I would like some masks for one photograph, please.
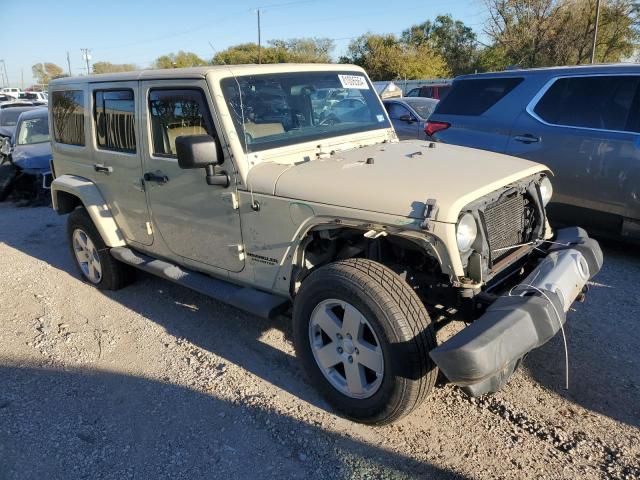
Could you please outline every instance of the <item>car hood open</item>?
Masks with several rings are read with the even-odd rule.
[[[411,140],[402,142],[370,146],[336,153],[328,158],[314,160],[295,165],[284,165],[272,163],[263,163],[252,168],[248,181],[253,191],[292,199],[415,218],[422,218],[427,200],[436,199],[438,210],[435,221],[455,223],[462,208],[478,198],[513,182],[536,173],[548,170],[544,165],[513,157],[485,151],[436,143],[430,145],[428,141]]]

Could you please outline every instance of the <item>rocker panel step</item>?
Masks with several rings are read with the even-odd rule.
[[[111,255],[118,260],[139,269],[168,280],[235,307],[263,318],[271,319],[284,311],[290,302],[287,298],[260,291],[249,287],[245,287],[189,270],[171,263],[148,256],[125,247],[115,247],[110,250]]]

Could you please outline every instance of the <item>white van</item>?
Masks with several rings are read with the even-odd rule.
[[[20,88],[10,87],[4,87],[0,92],[0,93],[11,96],[16,99],[18,99],[21,93],[23,93]]]

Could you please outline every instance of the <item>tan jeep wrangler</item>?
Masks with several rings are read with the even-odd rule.
[[[598,244],[577,227],[551,232],[544,208],[553,193],[548,170],[542,165],[494,153],[420,141],[399,142],[382,105],[364,71],[353,65],[215,66],[190,69],[147,71],[54,80],[50,85],[50,119],[54,159],[53,204],[59,214],[68,214],[68,232],[72,255],[84,279],[101,289],[117,289],[129,282],[136,267],[263,317],[292,313],[295,349],[311,380],[337,409],[357,421],[380,424],[394,421],[418,406],[434,386],[438,371],[473,396],[500,389],[526,353],[550,339],[563,326],[568,309],[603,263]],[[437,346],[431,314],[433,307],[454,313],[471,324]]]

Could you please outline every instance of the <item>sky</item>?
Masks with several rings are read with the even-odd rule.
[[[67,71],[67,51],[69,55],[73,76],[87,72],[80,48],[91,49],[91,62],[132,63],[147,69],[155,59],[161,55],[182,50],[194,52],[207,61],[217,52],[237,43],[257,42],[257,9],[261,9],[262,41],[306,37],[327,37],[335,40],[334,58],[344,54],[351,39],[367,32],[399,34],[408,27],[443,14],[450,14],[474,29],[481,36],[487,13],[483,0],[423,0],[399,3],[377,0],[238,0],[234,1],[194,0],[173,1],[157,0],[112,0],[108,1],[66,0],[54,1],[30,0],[26,10],[24,0],[0,0],[3,22],[0,32],[0,59],[4,60],[11,86],[27,87],[34,83],[31,66],[40,62],[53,62]]]

